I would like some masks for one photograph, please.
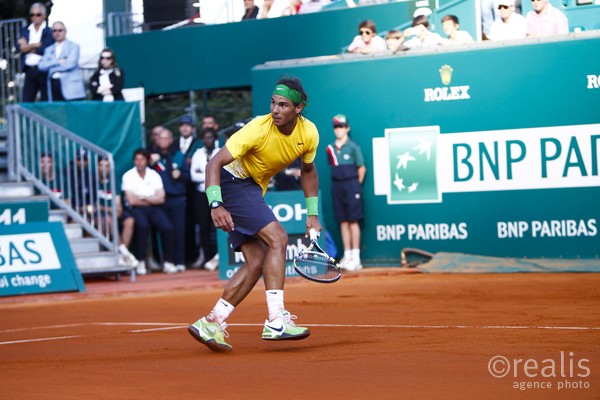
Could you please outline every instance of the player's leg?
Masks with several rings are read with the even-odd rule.
[[[286,250],[288,241],[288,236],[282,225],[277,221],[273,221],[258,232],[256,236],[260,238],[265,244],[265,255],[262,269],[266,291],[266,297],[269,316],[265,321],[262,336],[263,340],[296,340],[303,339],[309,336],[310,332],[307,328],[298,326],[295,323],[296,316],[287,311],[284,304],[284,294]]]

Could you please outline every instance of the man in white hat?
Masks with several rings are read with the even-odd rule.
[[[489,39],[494,41],[503,40],[521,39],[527,37],[529,30],[526,18],[515,12],[515,0],[498,0],[498,9],[500,18],[496,19],[491,25],[490,30]]]

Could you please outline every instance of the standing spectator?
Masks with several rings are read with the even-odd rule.
[[[427,16],[423,15],[418,16],[413,18],[412,27],[405,30],[403,34],[407,37],[411,36],[413,37],[403,44],[410,49],[429,48],[439,46],[445,41],[440,35],[429,30],[429,24]]]
[[[46,20],[46,7],[41,3],[38,2],[31,5],[29,13],[31,24],[23,28],[17,41],[16,49],[21,53],[21,58],[22,70],[25,75],[23,91],[23,102],[34,102],[39,91],[42,102],[48,100],[47,81],[47,72],[41,71],[38,67],[46,48],[53,44],[54,40],[51,29],[47,25]]]
[[[216,118],[212,115],[207,115],[203,117],[203,119],[201,128],[203,132],[206,129],[212,129],[216,132],[218,132],[219,128],[219,124],[216,122]]]
[[[98,67],[90,79],[90,89],[93,100],[101,100],[105,102],[111,102],[117,100],[124,100],[122,92],[124,81],[124,74],[121,68],[117,65],[114,53],[111,49],[106,48],[100,53],[100,58],[98,63]]]
[[[163,207],[173,227],[174,245],[174,262],[178,272],[183,272],[185,269],[186,245],[186,225],[190,225],[186,221],[186,203],[187,185],[190,179],[189,167],[185,161],[185,157],[179,148],[172,146],[173,140],[172,132],[168,129],[164,129],[159,134],[157,140],[160,158],[153,167],[161,177],[163,183],[165,194],[165,200]]]
[[[52,32],[55,43],[47,48],[38,66],[40,70],[48,71],[48,89],[50,101],[80,100],[85,98],[85,87],[82,75],[78,64],[80,51],[79,45],[71,41],[66,39],[66,26],[61,22],[55,22],[52,26]]]
[[[174,258],[173,250],[174,242],[173,227],[161,206],[165,200],[165,193],[161,177],[158,173],[148,167],[148,153],[143,149],[139,149],[134,152],[134,162],[135,166],[124,174],[122,180],[122,189],[135,221],[135,256],[140,261],[137,267],[137,273],[144,276],[147,272],[146,265],[148,235],[151,225],[156,227],[160,231],[162,240],[164,261],[163,266],[163,271],[169,274],[178,272],[173,262]]]
[[[201,147],[201,144],[195,136],[196,129],[194,121],[192,117],[186,115],[180,118],[179,130],[180,136],[177,142],[172,145],[175,150],[179,150],[184,157],[186,167],[189,172],[192,157],[196,150]],[[200,247],[200,241],[197,236],[196,229],[196,225],[194,217],[194,212],[192,207],[188,207],[186,213],[185,236],[186,246],[185,260],[187,264],[193,264],[199,256],[198,252]],[[187,189],[186,194],[187,204],[193,204],[196,189],[195,184],[188,179],[187,182]]]
[[[299,80],[292,78],[282,78],[277,83],[271,96],[270,114],[255,118],[232,136],[225,145],[208,163],[206,173],[206,193],[212,209],[211,214],[216,227],[228,232],[234,251],[243,253],[245,262],[233,275],[223,290],[222,296],[209,313],[189,326],[188,331],[194,338],[214,351],[232,351],[232,346],[226,342],[226,320],[250,292],[262,276],[264,281],[268,315],[263,327],[262,340],[298,340],[310,336],[309,329],[295,325],[295,316],[285,309],[284,298],[285,270],[285,258],[288,236],[285,230],[264,200],[264,194],[271,179],[275,174],[298,157],[302,157],[302,184],[307,204],[306,235],[311,230],[322,231],[318,215],[318,176],[314,161],[319,141],[318,131],[314,124],[301,114],[307,104],[307,96]]]
[[[515,10],[515,0],[498,0],[498,7],[500,18],[492,23],[489,34],[488,39],[496,41],[501,40],[521,39],[527,37],[529,29],[526,18],[519,14]]]
[[[244,0],[245,13],[244,14],[242,18],[242,20],[252,19],[256,19],[258,15],[259,11],[259,8],[255,5],[255,1],[253,0]]]
[[[481,16],[482,38],[484,40],[488,40],[489,38],[491,26],[494,21],[498,19],[498,12],[496,2],[498,0],[481,0]]]
[[[350,127],[346,116],[341,113],[333,117],[333,128],[336,140],[327,147],[328,161],[331,166],[332,188],[332,198],[335,218],[340,224],[340,228],[344,250],[344,255],[340,262],[341,267],[350,271],[360,270],[362,266],[360,258],[360,249],[361,231],[359,222],[363,219],[362,192],[361,186],[364,180],[366,171],[362,152],[359,146],[349,138]]]
[[[384,51],[387,49],[386,43],[384,39],[376,35],[377,32],[375,23],[371,20],[364,20],[359,25],[359,34],[355,36],[348,48],[348,52],[353,53],[359,53],[366,54],[375,52]]]
[[[206,166],[209,160],[220,150],[216,143],[216,132],[212,129],[204,129],[202,135],[203,147],[196,150],[192,157],[191,164],[191,180],[197,185],[193,195],[194,214],[194,219],[200,228],[200,249],[199,256],[191,267],[198,268],[203,266],[208,270],[214,270],[218,268],[219,259],[216,247],[213,243],[212,239],[215,233],[215,228],[211,216],[211,210],[207,200],[205,180],[206,180]]]
[[[546,0],[532,0],[533,10],[529,11],[526,17],[529,28],[529,36],[538,37],[565,34],[569,33],[568,21],[566,16],[559,10],[555,8]]]
[[[459,21],[458,17],[451,15],[445,15],[442,19],[442,28],[445,33],[448,37],[446,41],[443,42],[444,45],[457,45],[464,44],[473,43],[474,41],[470,34],[466,31],[460,30]]]

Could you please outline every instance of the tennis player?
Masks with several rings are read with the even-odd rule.
[[[237,306],[248,294],[262,276],[265,284],[268,316],[264,324],[262,340],[293,340],[304,339],[310,335],[309,329],[295,325],[296,316],[286,310],[284,304],[285,261],[288,235],[263,198],[271,178],[300,156],[302,160],[301,181],[307,205],[306,234],[311,229],[322,231],[318,215],[318,177],[314,161],[319,141],[318,129],[302,114],[307,104],[307,96],[299,80],[295,78],[282,78],[276,84],[271,99],[270,114],[257,117],[232,136],[225,145],[209,162],[206,169],[206,191],[213,221],[216,227],[228,232],[234,251],[242,251],[245,262],[227,283],[222,295],[210,313],[188,327],[190,334],[213,351],[223,352],[233,349],[225,340],[227,336],[225,321]]]

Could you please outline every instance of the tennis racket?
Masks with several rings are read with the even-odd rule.
[[[298,274],[307,279],[315,282],[324,283],[332,283],[338,281],[341,277],[342,273],[339,264],[320,247],[317,241],[320,233],[312,229],[309,231],[311,243],[306,249],[301,251],[293,260],[294,269]]]

